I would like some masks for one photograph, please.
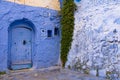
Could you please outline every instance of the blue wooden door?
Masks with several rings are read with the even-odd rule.
[[[19,28],[14,28],[13,27],[12,32],[11,36],[12,34],[11,39],[12,37],[11,41],[12,39],[11,46],[11,69],[15,69],[13,70],[27,68],[31,68],[32,64],[31,56],[32,52],[32,30],[28,28],[22,27],[17,27]]]

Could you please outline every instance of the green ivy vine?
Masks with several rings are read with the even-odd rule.
[[[69,50],[71,46],[72,39],[74,27],[74,12],[76,7],[74,3],[74,0],[63,0],[63,4],[61,12],[61,23],[62,33],[61,48],[61,56],[62,64],[64,67],[67,60],[67,57]]]

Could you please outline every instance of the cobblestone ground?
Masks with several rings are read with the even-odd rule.
[[[3,75],[0,76],[0,80],[104,80],[106,79],[101,79],[97,77],[89,75],[78,73],[80,72],[70,71],[72,70],[59,69],[55,69],[53,70],[43,70],[45,71],[37,70],[24,70],[20,71],[22,70],[15,71],[11,71],[7,74]]]

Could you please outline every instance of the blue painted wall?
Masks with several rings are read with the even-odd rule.
[[[59,25],[60,20],[60,16],[58,15],[58,11],[50,9],[39,7],[35,7],[22,5],[9,2],[1,1],[0,4],[0,71],[4,71],[8,69],[9,55],[8,44],[9,46],[8,40],[9,42],[8,35],[8,27],[10,27],[10,24],[16,20],[22,20],[26,19],[33,23],[35,27],[33,28],[35,29],[34,44],[32,56],[33,65],[32,68],[36,69],[47,68],[45,67],[55,66],[61,64],[58,62],[60,62],[59,58],[60,54],[60,35],[55,36],[54,33],[54,28],[56,27],[60,29],[60,23]],[[52,30],[52,37],[47,37],[47,32],[48,30]]]

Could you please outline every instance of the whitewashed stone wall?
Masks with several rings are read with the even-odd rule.
[[[104,2],[103,3],[98,0],[92,0],[90,3],[90,0],[76,0],[75,2],[77,5],[77,9],[75,12],[75,22],[73,40],[72,45],[69,52],[68,59],[67,64],[66,62],[66,67],[86,73],[102,77],[105,77],[112,80],[119,80],[120,74],[120,3],[119,5],[120,1],[118,0],[110,0],[109,2],[105,2],[105,0],[100,0]],[[95,1],[97,2],[94,2]]]

